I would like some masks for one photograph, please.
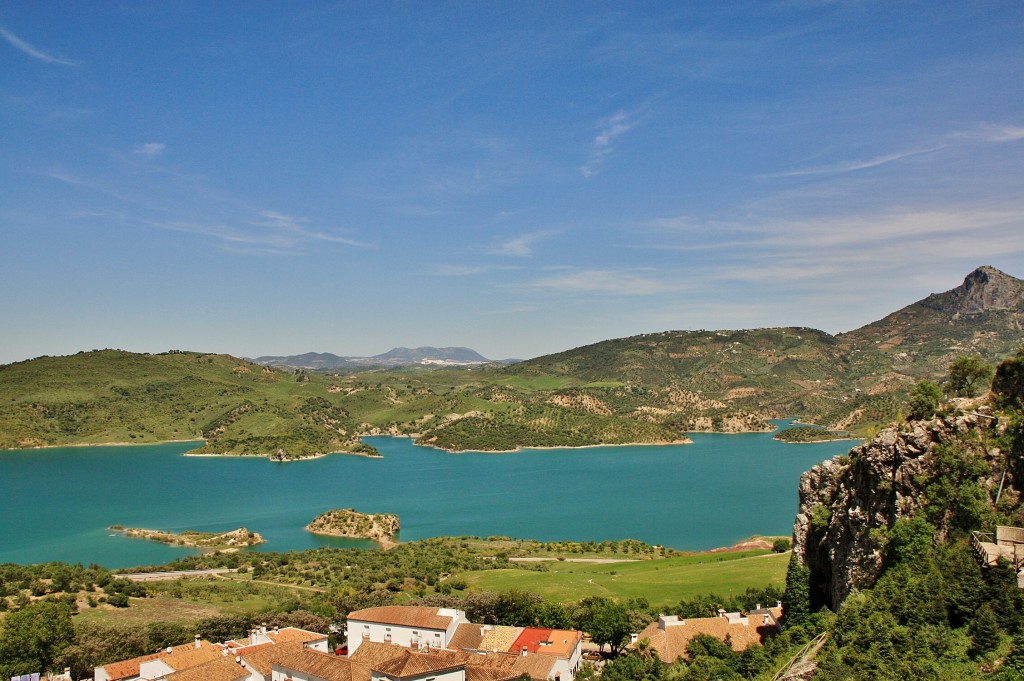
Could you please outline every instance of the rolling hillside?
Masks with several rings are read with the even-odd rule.
[[[341,375],[271,368],[223,355],[175,352],[149,356],[111,350],[41,358],[0,367],[0,448],[107,442],[152,442],[175,439],[206,439],[202,452],[295,458],[330,452],[375,453],[357,438],[374,434],[413,435],[423,443],[452,450],[511,450],[521,446],[568,446],[686,441],[686,432],[770,430],[768,419],[794,415],[833,428],[869,434],[898,415],[912,385],[923,377],[939,381],[956,355],[977,355],[992,364],[1021,346],[1024,317],[1024,282],[985,266],[970,274],[960,287],[924,299],[860,329],[836,336],[808,328],[778,328],[731,331],[670,331],[607,341],[503,367],[461,371],[408,370]]]

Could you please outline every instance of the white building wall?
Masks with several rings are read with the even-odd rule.
[[[366,622],[355,620],[348,620],[346,628],[346,637],[349,655],[356,651],[364,640],[381,643],[392,643],[398,645],[417,648],[428,646],[432,648],[446,648],[451,636],[446,630],[405,627],[401,625]]]
[[[175,672],[173,668],[159,659],[155,659],[140,664],[140,679],[151,680],[158,679],[162,677]]]
[[[332,652],[329,647],[328,643],[328,639],[324,638],[326,639],[306,643],[307,648],[321,652],[329,653]]]

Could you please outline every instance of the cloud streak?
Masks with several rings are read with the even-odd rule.
[[[622,271],[599,269],[589,269],[561,274],[540,279],[531,283],[528,287],[547,293],[580,294],[601,294],[619,296],[647,296],[660,294],[676,290],[675,287],[651,277],[643,276]]]
[[[637,123],[633,114],[624,111],[620,111],[602,122],[600,131],[595,137],[591,144],[589,158],[580,168],[581,174],[588,179],[600,173],[605,162],[614,152],[614,142],[620,137],[631,130]]]
[[[147,159],[155,158],[163,154],[166,149],[166,144],[155,142],[146,143],[137,145],[132,149],[137,156]]]
[[[249,220],[239,225],[232,225],[213,221],[209,222],[174,220],[150,223],[153,227],[209,237],[220,241],[223,248],[228,251],[243,254],[272,255],[303,255],[308,245],[317,242],[337,243],[350,246],[367,246],[359,242],[327,233],[307,230],[299,224],[305,220],[273,211],[261,211],[258,219]]]
[[[821,166],[761,175],[762,178],[779,178],[824,175],[838,175],[877,167],[916,156],[929,154],[946,148],[950,145],[939,145],[932,147],[888,154],[865,160],[857,160],[842,162],[827,166]]]
[[[14,34],[0,26],[0,36],[11,45],[23,53],[41,62],[51,64],[56,64],[68,66],[78,66],[77,62],[53,56],[34,47]]]
[[[1003,143],[1024,140],[1024,126],[1008,124],[986,124],[979,126],[975,131],[956,133],[952,136],[967,139],[977,140],[994,143]]]
[[[534,232],[513,238],[485,250],[486,253],[490,255],[516,257],[529,257],[533,255],[533,244],[547,236],[547,232]]]

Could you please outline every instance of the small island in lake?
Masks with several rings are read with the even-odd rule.
[[[178,533],[138,528],[127,528],[117,525],[109,528],[128,537],[144,539],[172,545],[198,549],[205,551],[225,551],[236,550],[253,546],[264,543],[265,539],[258,533],[252,532],[243,527],[224,533],[203,532],[188,530]]]
[[[835,431],[815,426],[805,425],[785,429],[776,434],[773,439],[787,443],[812,443],[848,439],[853,439],[850,433],[845,431]]]
[[[399,516],[392,514],[364,514],[351,509],[332,509],[316,517],[305,529],[313,534],[350,538],[370,539],[379,543],[383,548],[395,547],[394,537],[400,529]]]

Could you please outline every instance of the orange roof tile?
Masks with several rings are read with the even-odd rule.
[[[266,635],[275,643],[280,643],[292,641],[310,642],[328,639],[328,635],[310,631],[294,627],[288,627],[275,631],[268,631]]]
[[[524,629],[517,627],[502,626],[486,627],[478,649],[490,651],[499,651],[504,652],[508,651]]]
[[[511,671],[481,666],[468,666],[465,671],[466,673],[466,681],[509,681],[518,677],[520,675]]]
[[[117,681],[139,675],[141,663],[153,660],[168,653],[160,652],[121,661],[111,663],[101,666],[106,672],[111,681]]]
[[[429,652],[415,652],[402,648],[402,654],[372,667],[373,671],[380,672],[395,678],[408,678],[466,666],[466,654],[461,652],[444,650],[433,650]]]
[[[520,634],[508,650],[512,652],[520,652],[525,649],[532,653],[537,651],[540,646],[541,642],[547,642],[549,636],[552,630],[530,627],[523,629]]]
[[[723,641],[728,640],[734,650],[741,651],[754,642],[760,644],[768,637],[777,632],[776,627],[766,622],[763,615],[750,615],[749,624],[731,623],[724,617],[680,619],[678,623],[669,623],[663,630],[656,621],[638,635],[638,642],[648,638],[651,648],[657,651],[660,659],[666,663],[671,663],[686,653],[686,647],[690,640],[699,634],[706,634]]]
[[[484,635],[483,626],[471,623],[463,623],[458,626],[455,633],[449,643],[449,648],[462,650],[469,649],[474,650],[481,649],[481,645]]]
[[[356,649],[349,654],[350,659],[370,667],[374,667],[402,655],[404,651],[411,649],[391,643],[385,643],[369,641],[363,641]]]
[[[168,655],[163,656],[159,659],[176,671],[181,671],[223,656],[222,648],[206,641],[201,641],[198,649],[194,644],[181,646]]]
[[[387,624],[428,629],[445,630],[451,624],[453,617],[446,615],[441,615],[438,608],[422,606],[383,606],[354,611],[349,614],[347,620]]]
[[[369,681],[371,675],[368,667],[353,661],[345,657],[317,651],[307,648],[303,649],[285,656],[273,663],[274,667],[317,676],[328,681]]]
[[[249,677],[249,671],[236,662],[230,657],[221,656],[196,666],[170,674],[166,677],[166,681],[240,681]]]
[[[158,659],[166,659],[173,655],[196,649],[194,642],[171,647],[169,650],[164,650],[130,659],[111,663],[101,666],[112,681],[140,676],[140,665],[145,662],[149,662]],[[211,643],[204,641],[200,643],[204,647],[214,646]]]
[[[244,663],[258,672],[267,680],[271,677],[273,662],[302,650],[305,645],[300,641],[291,641],[278,644],[266,644],[250,647],[237,652]]]

